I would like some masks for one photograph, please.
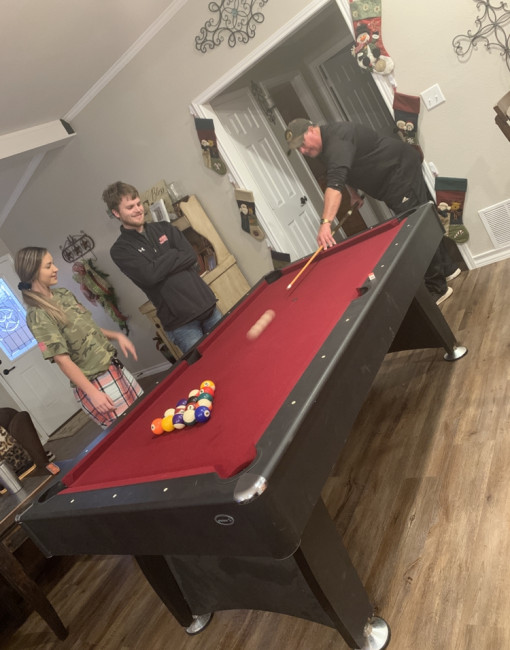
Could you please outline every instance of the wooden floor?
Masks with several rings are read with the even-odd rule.
[[[391,650],[482,650],[510,648],[510,308],[507,290],[510,260],[465,273],[452,282],[454,295],[440,307],[460,341],[470,349],[466,357],[454,363],[445,362],[439,349],[389,355],[384,362],[346,448],[324,490],[324,498],[378,613],[390,623],[392,632]],[[49,593],[49,598],[70,630],[68,641],[58,642],[36,613],[1,647],[12,649],[66,649],[265,650],[343,650],[347,647],[335,631],[323,626],[276,614],[246,611],[218,612],[208,628],[195,638],[187,636],[159,601],[130,557],[87,557],[79,560]]]

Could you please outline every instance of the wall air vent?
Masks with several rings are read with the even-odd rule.
[[[478,211],[480,217],[486,228],[492,242],[495,248],[499,248],[510,245],[510,199]]]

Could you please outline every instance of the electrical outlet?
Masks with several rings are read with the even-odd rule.
[[[429,111],[445,101],[445,98],[438,84],[435,84],[421,93],[420,94],[425,105]]]

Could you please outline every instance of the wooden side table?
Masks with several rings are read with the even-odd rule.
[[[14,554],[17,549],[28,538],[16,520],[16,516],[29,507],[30,503],[55,479],[54,475],[44,475],[29,475],[23,481],[23,489],[14,494],[5,494],[0,497],[0,573],[11,586],[46,622],[60,640],[67,638],[68,632],[55,610],[38,585],[27,573]]]

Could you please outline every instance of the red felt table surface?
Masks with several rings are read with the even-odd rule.
[[[403,225],[394,220],[321,253],[288,291],[286,287],[302,267],[304,261],[287,267],[280,279],[270,284],[262,283],[198,346],[203,357],[191,365],[183,362],[131,411],[63,480],[71,492],[216,472],[222,478],[234,475],[252,462],[256,454],[256,444],[315,355],[352,300],[358,297],[357,288],[362,286]],[[151,433],[150,423],[207,379],[214,380],[216,387],[211,419],[207,422],[157,436]],[[267,309],[274,310],[276,317],[255,341],[247,341],[246,333]]]

